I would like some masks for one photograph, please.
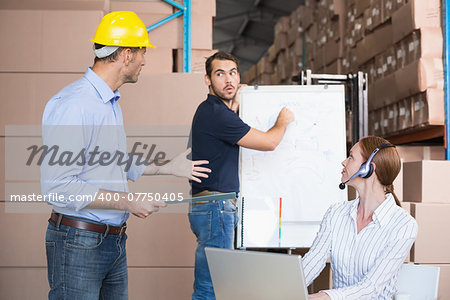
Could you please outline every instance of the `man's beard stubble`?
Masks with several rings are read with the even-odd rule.
[[[236,90],[234,90],[234,94],[227,96],[224,92],[220,91],[217,90],[215,86],[211,83],[211,88],[216,96],[223,101],[224,101],[228,102],[233,100],[235,98],[236,94]]]

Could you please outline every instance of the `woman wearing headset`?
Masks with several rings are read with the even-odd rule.
[[[393,182],[400,170],[401,164],[399,156],[394,146],[384,139],[373,136],[363,138],[353,146],[347,159],[343,161],[342,182],[354,187],[360,196],[355,200],[333,205],[327,211],[323,219],[318,233],[308,253],[304,256],[303,261],[305,279],[307,286],[317,277],[325,266],[326,261],[330,257],[333,279],[333,289],[320,292],[309,296],[309,299],[391,299],[396,292],[396,284],[399,271],[417,235],[417,223],[401,206],[393,190]]]

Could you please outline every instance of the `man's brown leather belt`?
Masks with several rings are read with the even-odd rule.
[[[69,218],[63,216],[61,220],[60,224],[79,229],[91,231],[99,233],[106,233],[108,226],[106,225],[101,225],[82,221]],[[127,226],[125,222],[122,226],[109,226],[108,234],[118,235],[122,235],[125,233]],[[59,214],[52,212],[50,219],[56,224],[59,218]]]

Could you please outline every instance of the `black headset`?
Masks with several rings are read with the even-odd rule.
[[[395,147],[395,145],[388,143],[383,143],[378,147],[374,150],[366,162],[363,163],[357,172],[346,181],[342,183],[339,184],[339,187],[342,191],[345,187],[346,183],[347,183],[353,179],[358,176],[364,178],[369,178],[373,173],[374,169],[372,164],[371,164],[374,157],[379,151],[385,148],[394,147]]]

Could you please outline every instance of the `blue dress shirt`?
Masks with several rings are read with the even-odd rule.
[[[79,80],[67,86],[50,99],[45,108],[42,123],[42,132],[43,142],[50,150],[52,146],[57,146],[56,151],[50,151],[45,155],[41,165],[41,187],[43,195],[54,195],[46,200],[56,212],[76,217],[86,218],[94,221],[116,226],[123,224],[129,216],[129,212],[111,209],[90,209],[84,208],[93,201],[99,189],[121,192],[129,192],[127,180],[135,181],[142,174],[147,166],[133,163],[127,168],[125,163],[130,157],[126,150],[126,137],[123,125],[122,111],[118,102],[120,95],[118,90],[114,91],[89,67],[83,77]],[[117,201],[118,199],[111,198],[103,201]],[[98,161],[103,158],[103,164]],[[122,158],[119,153],[125,154]]]

